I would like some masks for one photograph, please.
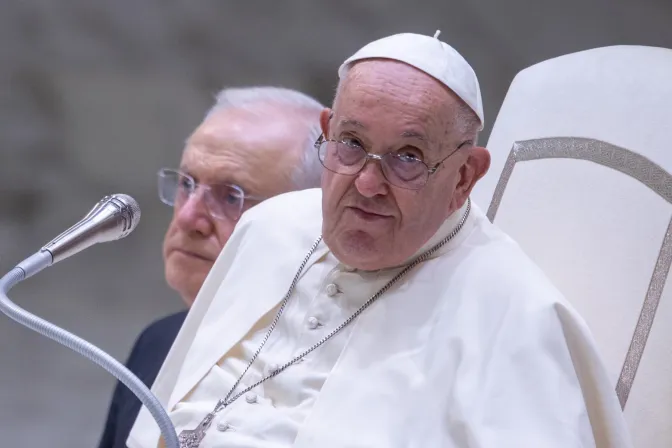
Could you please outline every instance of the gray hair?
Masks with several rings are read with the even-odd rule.
[[[260,104],[270,104],[288,107],[293,109],[318,115],[326,107],[317,100],[301,92],[287,88],[268,86],[255,86],[240,88],[227,88],[220,91],[215,97],[215,103],[206,114],[205,118],[216,112],[226,109],[233,108],[256,112]],[[296,189],[303,189],[319,187],[323,168],[319,160],[314,144],[322,133],[318,118],[311,122],[306,119],[308,134],[300,161],[291,177]]]
[[[482,126],[479,118],[470,106],[461,100],[456,114],[456,126],[463,135],[468,138],[471,137],[474,146],[478,144],[478,139]]]

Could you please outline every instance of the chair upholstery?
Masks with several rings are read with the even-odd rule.
[[[487,144],[492,156],[491,170],[473,191],[472,200],[488,210],[488,217],[516,240],[540,266],[587,321],[593,333],[621,403],[636,447],[672,447],[672,287],[667,283],[672,257],[672,78],[672,50],[637,46],[616,46],[585,51],[545,61],[520,72],[512,82]]]

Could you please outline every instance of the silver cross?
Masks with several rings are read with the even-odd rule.
[[[198,448],[206,433],[206,431],[210,426],[214,418],[214,413],[210,413],[206,415],[206,416],[196,429],[192,430],[184,430],[179,434],[178,439],[180,444],[180,448]]]

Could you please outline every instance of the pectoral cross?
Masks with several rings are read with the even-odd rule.
[[[190,430],[184,430],[179,434],[178,439],[180,444],[180,448],[198,448],[205,435],[206,430],[209,428],[214,418],[214,413],[209,413],[198,426],[196,429]]]

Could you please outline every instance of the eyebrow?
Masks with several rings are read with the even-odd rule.
[[[422,133],[415,131],[408,130],[401,133],[401,137],[408,138],[414,138],[425,141],[428,139]],[[363,123],[357,120],[349,119],[343,119],[338,123],[342,126],[351,126],[364,129],[367,127]]]
[[[197,182],[200,182],[197,176],[194,175],[193,172],[190,171],[187,166],[180,164],[178,168],[178,172],[179,171],[182,173],[186,174],[191,177]]]
[[[364,129],[367,127],[364,124],[357,120],[347,119],[343,119],[338,123],[342,126],[351,126]]]
[[[221,179],[209,184],[212,185],[227,184],[231,184],[239,186],[245,192],[246,196],[249,194],[249,190],[241,185],[236,179],[230,178],[227,180]],[[188,169],[188,167],[184,165],[180,165],[178,170],[192,177],[196,182],[200,182],[199,178],[192,171]]]
[[[423,134],[417,131],[409,130],[404,131],[400,134],[402,138],[416,139],[424,142],[428,142],[428,138]],[[349,126],[364,129],[367,127],[361,122],[357,120],[349,119],[341,119],[339,122],[340,126]]]
[[[422,134],[416,131],[406,131],[402,132],[401,137],[406,138],[412,138],[424,141],[427,141],[427,138]]]

